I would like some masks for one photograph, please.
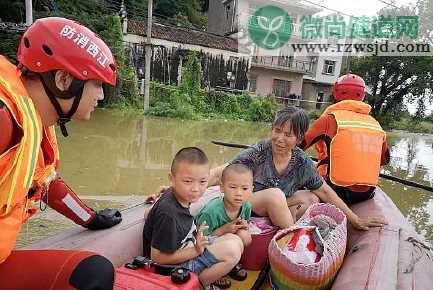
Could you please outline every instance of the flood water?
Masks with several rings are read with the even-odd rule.
[[[124,208],[143,201],[145,195],[155,192],[159,186],[167,184],[167,176],[173,155],[181,148],[187,146],[196,146],[202,148],[207,154],[213,167],[227,161],[237,153],[239,149],[217,146],[212,144],[210,140],[222,140],[228,142],[250,144],[270,136],[270,128],[269,124],[234,121],[185,121],[174,119],[144,117],[136,114],[99,110],[93,113],[91,122],[73,122],[68,125],[70,136],[65,138],[58,134],[61,161],[60,174],[69,186],[93,209],[114,208]],[[427,135],[389,132],[387,136],[392,155],[390,165],[385,168],[385,173],[433,186],[433,135]],[[418,232],[425,236],[429,242],[433,244],[433,193],[417,189],[381,179],[380,185],[414,226]],[[50,209],[40,212],[23,227],[18,240],[19,247],[52,235],[73,226],[72,222]]]

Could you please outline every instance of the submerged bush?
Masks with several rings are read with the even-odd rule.
[[[241,94],[232,94],[227,92],[219,91],[213,89],[207,92],[203,90],[195,90],[195,94],[191,95],[191,90],[155,83],[151,83],[151,90],[150,109],[149,114],[157,116],[174,117],[186,119],[210,118],[215,119],[217,118],[228,119],[256,121],[263,121],[267,122],[272,121],[276,112],[280,106],[275,103],[275,97],[272,96],[251,98],[248,91]]]
[[[248,108],[248,116],[249,116],[248,120],[253,121],[259,121],[272,122],[277,111],[279,110],[280,106],[276,104],[274,96],[257,96],[252,102]]]

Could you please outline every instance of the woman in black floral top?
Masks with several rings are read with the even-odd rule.
[[[272,126],[271,139],[264,140],[243,151],[228,163],[242,163],[250,167],[254,174],[254,193],[250,200],[254,214],[261,216],[269,216],[273,223],[281,228],[286,228],[293,224],[293,220],[299,218],[312,203],[321,201],[333,204],[342,210],[346,215],[349,222],[357,229],[367,230],[371,227],[380,226],[386,223],[382,218],[360,218],[354,213],[350,209],[323,180],[318,173],[312,160],[296,145],[302,141],[309,124],[308,117],[304,110],[294,107],[287,107],[277,113]],[[222,170],[227,164],[225,164],[211,171],[210,185],[218,184]]]

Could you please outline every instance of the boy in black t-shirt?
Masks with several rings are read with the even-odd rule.
[[[197,201],[207,188],[210,170],[208,160],[204,152],[197,147],[188,147],[180,150],[176,155],[172,163],[169,179],[171,186],[154,205],[147,218],[143,231],[144,255],[160,264],[180,264],[196,273],[207,286],[227,274],[239,261],[243,250],[242,240],[234,234],[227,234],[217,239],[211,244],[203,234],[207,227],[206,225],[200,225],[197,231],[194,220],[189,210],[189,206],[192,202]]]

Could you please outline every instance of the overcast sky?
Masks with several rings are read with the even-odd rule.
[[[378,0],[348,0],[344,1],[338,0],[311,0],[311,2],[318,3],[329,8],[333,9],[352,15],[357,16],[366,15],[371,16],[369,15],[374,15],[381,9],[388,5]],[[412,0],[396,0],[395,5],[399,7],[403,5],[407,5],[411,3],[416,3]],[[391,3],[391,0],[384,0],[384,2]]]
[[[347,14],[355,16],[360,16],[364,15],[369,16],[376,15],[379,10],[386,7],[388,5],[378,0],[350,0],[346,1],[336,0],[326,0],[322,1],[318,0],[311,0],[311,2],[320,3],[320,4],[329,8],[334,9]],[[410,0],[397,0],[394,4],[398,7],[411,4],[416,3],[416,1]],[[417,105],[413,104],[407,104],[408,109],[411,113],[415,113]],[[433,105],[426,101],[427,114],[430,114],[433,108]],[[383,0],[389,3],[392,1],[390,0]],[[323,13],[329,14],[325,10]],[[332,11],[328,11],[329,13],[333,13]]]

